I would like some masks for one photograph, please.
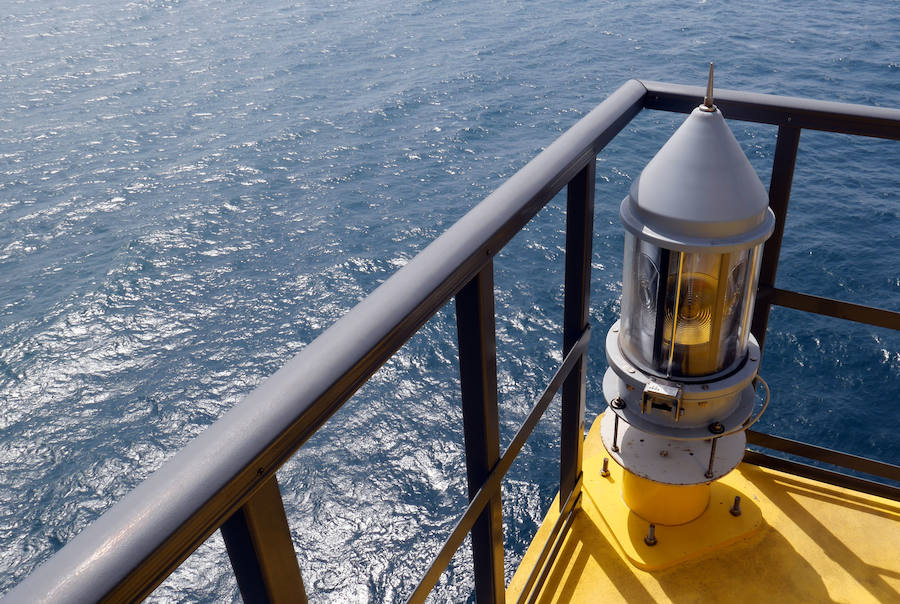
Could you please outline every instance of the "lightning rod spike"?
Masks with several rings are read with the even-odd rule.
[[[709,73],[706,94],[703,104],[704,110],[711,112],[716,110],[716,108],[713,102],[713,86],[714,66],[714,62],[709,62]]]

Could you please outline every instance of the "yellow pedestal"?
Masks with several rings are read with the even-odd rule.
[[[704,555],[749,537],[763,525],[761,510],[753,500],[754,488],[734,472],[684,497],[682,501],[661,500],[654,505],[647,504],[643,509],[644,513],[666,515],[665,508],[670,505],[675,512],[673,518],[690,516],[702,498],[697,494],[707,489],[708,496],[707,503],[699,515],[689,522],[668,526],[661,521],[655,529],[656,545],[650,546],[645,541],[649,528],[649,521],[630,510],[623,495],[624,470],[615,463],[609,463],[610,476],[601,476],[603,454],[584,461],[584,508],[590,507],[596,510],[610,530],[625,557],[638,568],[645,570],[660,570]],[[729,511],[736,495],[741,496],[741,515],[733,516]],[[635,476],[631,487],[637,487],[642,479]],[[633,492],[634,497],[644,497]]]
[[[636,514],[648,522],[661,525],[671,526],[684,524],[696,519],[705,511],[710,499],[710,483],[686,486],[662,484],[636,475],[626,470],[622,470],[622,494],[625,504]]]

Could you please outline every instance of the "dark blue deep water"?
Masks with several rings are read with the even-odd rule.
[[[4,0],[0,17],[0,591],[8,590],[571,125],[631,76],[702,85],[711,59],[721,87],[883,106],[900,107],[900,13],[892,2],[777,1],[445,2],[234,0]],[[314,602],[398,601],[408,594],[455,522],[466,496],[452,304],[428,323],[278,475],[308,591]],[[800,150],[778,285],[893,310],[900,310],[900,144],[805,132]],[[894,333],[776,308],[772,316],[763,370],[775,397],[761,429],[896,463],[900,391],[900,337]],[[507,442],[559,361],[564,207],[557,199],[509,245],[497,262],[498,355],[503,437]],[[603,153],[599,159],[592,311],[595,334],[603,334],[617,317],[623,239],[616,208],[634,178],[683,117],[645,112]],[[507,577],[511,575],[556,489],[558,410],[551,410],[505,485]],[[229,601],[239,598],[221,540],[216,534],[155,592],[157,601]],[[733,122],[731,127],[767,185],[774,144],[774,128]],[[435,601],[464,601],[470,594],[469,552],[465,546],[437,588]],[[602,410],[603,337],[593,338],[588,421]]]

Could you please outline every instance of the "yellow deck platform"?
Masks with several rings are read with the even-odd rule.
[[[750,513],[761,513],[761,521],[754,528],[750,519],[739,540],[660,570],[645,571],[637,566],[653,567],[653,557],[662,555],[645,547],[636,530],[631,543],[619,544],[608,523],[622,522],[607,512],[608,519],[599,513],[609,485],[593,477],[605,452],[599,437],[599,420],[585,442],[584,486],[581,504],[536,602],[810,602],[900,602],[900,503],[743,463],[723,481],[723,489],[741,493]],[[554,501],[507,590],[507,602],[517,602],[524,584],[558,516],[559,502]],[[659,548],[673,539],[672,527],[658,527]],[[714,493],[709,507],[721,506]]]

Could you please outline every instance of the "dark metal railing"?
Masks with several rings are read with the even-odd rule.
[[[386,361],[440,308],[455,298],[456,302],[469,505],[410,600],[423,601],[468,533],[472,535],[476,597],[479,602],[505,601],[500,483],[556,393],[561,391],[560,519],[527,583],[538,589],[547,570],[542,561],[552,559],[579,505],[584,427],[591,247],[596,156],[642,108],[689,112],[705,92],[700,88],[630,80],[417,256],[13,590],[3,601],[123,601],[144,598],[214,531],[221,529],[243,598],[249,601],[305,601],[305,593],[274,473]],[[506,450],[500,455],[494,329],[493,258],[562,187],[567,187],[565,298],[563,324],[563,361]],[[770,195],[778,226],[765,251],[753,329],[761,345],[772,303],[899,329],[900,314],[778,289],[774,283],[800,130],[806,128],[900,140],[900,111],[719,90],[715,101],[730,118],[779,125]],[[777,437],[759,438],[756,444],[801,455],[816,451]],[[863,471],[896,480],[898,467],[874,462]],[[825,461],[847,465],[848,456],[830,451]],[[776,459],[756,452],[755,463]]]

